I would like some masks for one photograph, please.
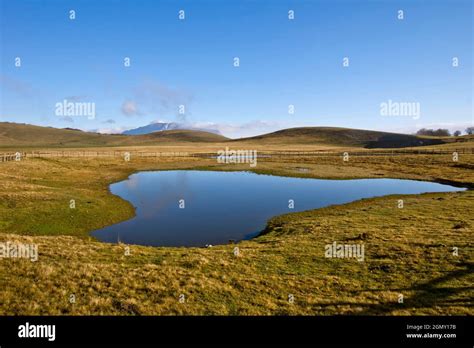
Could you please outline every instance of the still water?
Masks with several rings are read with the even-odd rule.
[[[124,243],[157,246],[204,246],[208,244],[225,244],[232,240],[236,241],[253,237],[265,228],[266,222],[271,217],[282,214],[313,209],[335,204],[341,204],[365,198],[394,194],[416,194],[426,192],[435,192],[458,191],[463,189],[436,183],[407,180],[388,179],[327,180],[260,175],[248,172],[228,172],[180,170],[172,171],[139,172],[130,176],[127,180],[110,185],[111,192],[130,202],[136,209],[136,216],[129,220],[92,232],[93,236],[104,242],[115,242],[119,240]],[[294,200],[294,209],[289,208],[289,200]]]

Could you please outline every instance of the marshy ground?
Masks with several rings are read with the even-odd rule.
[[[259,159],[256,169],[247,164],[231,165],[218,164],[215,159],[183,157],[133,158],[127,162],[120,158],[30,158],[17,162],[1,163],[0,171],[0,242],[37,243],[39,251],[38,262],[17,258],[0,258],[0,315],[72,314],[211,315],[298,315],[370,314],[375,315],[474,314],[474,298],[473,191],[387,196],[276,217],[270,220],[264,234],[250,241],[207,248],[171,248],[99,243],[88,235],[90,231],[131,218],[135,212],[129,203],[109,193],[108,185],[125,178],[135,171],[177,169],[250,170],[260,173],[291,176],[338,179],[361,178],[402,178],[444,182],[472,188],[474,184],[474,154],[464,154],[456,162],[448,155],[355,156],[344,162],[340,156],[284,156]],[[335,242],[364,243],[366,256],[363,262],[352,259],[325,258],[325,245]],[[70,199],[75,199],[76,209],[70,209]],[[403,199],[403,208],[398,207],[399,199]]]

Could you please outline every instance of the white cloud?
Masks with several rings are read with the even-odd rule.
[[[121,107],[121,112],[126,116],[131,116],[140,115],[136,103],[133,101],[128,100],[124,102],[123,103]]]
[[[90,132],[94,132],[104,134],[120,134],[124,131],[130,129],[130,127],[117,127],[113,128],[102,128],[89,130]]]
[[[260,120],[255,120],[257,121],[253,121],[241,124],[225,123],[221,123],[205,122],[199,123],[199,122],[190,124],[194,127],[199,128],[216,129],[222,134],[228,137],[234,138],[247,137],[258,135],[275,131],[285,128],[285,124],[280,122]]]

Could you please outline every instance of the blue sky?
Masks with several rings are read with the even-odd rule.
[[[421,1],[275,0],[198,0],[82,1],[46,0],[0,0],[1,51],[0,56],[0,120],[58,127],[68,127],[106,132],[117,132],[158,121],[183,122],[190,125],[219,128],[223,134],[233,137],[252,135],[289,127],[304,126],[335,126],[408,132],[424,127],[463,129],[473,124],[473,6],[470,0]],[[95,119],[78,115],[62,117],[55,114],[55,104],[64,101],[95,103]],[[420,117],[409,115],[381,115],[380,104],[390,100],[397,103],[419,103]],[[131,67],[124,67],[124,57],[130,57]],[[178,18],[179,10],[185,10],[185,21]],[[234,67],[234,57],[240,57],[240,67]],[[343,67],[343,57],[349,57],[349,67]],[[295,18],[288,20],[288,10],[294,10]],[[404,20],[397,19],[399,9],[404,11]],[[178,114],[179,105],[185,105],[185,114]],[[294,105],[295,114],[288,114],[288,105]],[[70,9],[77,13],[74,21],[69,18]],[[21,67],[14,66],[16,57],[21,58]],[[459,65],[453,68],[453,57],[457,57]]]

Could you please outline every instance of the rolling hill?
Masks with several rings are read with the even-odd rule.
[[[346,128],[324,127],[314,127],[292,128],[252,137],[237,139],[230,139],[218,134],[195,130],[167,130],[138,135],[110,134],[102,134],[67,128],[63,129],[5,122],[0,122],[0,147],[9,148],[17,146],[26,147],[85,147],[155,145],[166,144],[221,143],[250,146],[281,145],[311,145],[329,147],[351,147],[372,149],[373,148],[396,148],[437,145],[444,144],[454,144],[460,142],[473,142],[474,138],[470,136],[452,137],[430,137]]]
[[[184,130],[178,130],[162,131],[148,134],[140,135],[102,134],[72,129],[59,129],[55,128],[5,122],[0,122],[0,147],[12,147],[16,146],[29,147],[81,147],[114,146],[153,145],[162,143],[179,142],[187,143],[204,142],[220,142],[228,140],[226,137],[212,133],[202,131]]]
[[[366,130],[331,127],[305,127],[286,129],[263,135],[248,138],[233,140],[237,142],[243,141],[248,142],[272,144],[297,144],[306,145],[311,144],[329,146],[354,147],[369,148],[393,148],[436,145],[443,144],[447,141],[436,137],[423,137],[412,135],[385,132]]]

